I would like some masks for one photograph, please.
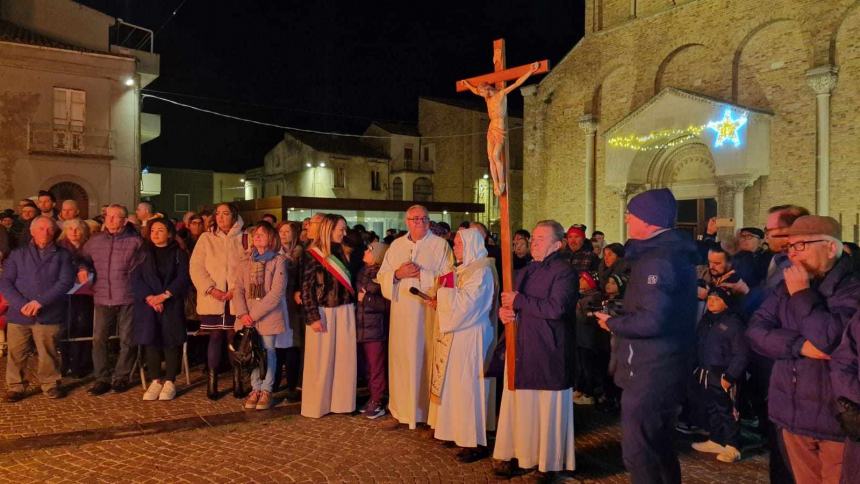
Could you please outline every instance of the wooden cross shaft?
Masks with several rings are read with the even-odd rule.
[[[493,56],[494,72],[474,77],[456,82],[456,91],[461,92],[469,89],[465,81],[476,87],[483,83],[494,84],[496,89],[504,90],[508,81],[518,79],[531,70],[531,65],[518,66],[510,69],[506,69],[505,44],[504,39],[498,39],[493,42]],[[506,292],[513,291],[513,270],[512,237],[509,210],[509,188],[506,188],[499,197],[499,203],[501,234],[500,242],[502,257],[502,290]],[[511,391],[515,391],[516,345],[516,322],[505,324],[505,333],[506,345],[505,352],[507,388]],[[501,155],[501,160],[504,167],[504,185],[510,188],[509,171],[509,143],[506,138]],[[549,63],[547,59],[539,62],[538,69],[532,74],[545,73],[549,71]],[[502,125],[507,126],[507,118]]]

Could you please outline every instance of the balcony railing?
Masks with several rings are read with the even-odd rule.
[[[60,127],[50,124],[37,124],[31,123],[28,127],[28,152],[33,153],[57,154],[96,157],[113,157],[113,146],[110,130],[96,130],[84,128],[83,130],[74,129],[67,127]]]
[[[390,165],[390,169],[392,172],[403,171],[407,171],[423,173],[434,173],[433,163],[428,161],[408,160],[393,160]]]

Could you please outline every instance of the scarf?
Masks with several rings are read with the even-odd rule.
[[[268,250],[262,254],[258,253],[257,249],[253,249],[251,256],[250,278],[249,291],[249,297],[259,300],[264,297],[266,293],[265,288],[265,271],[266,263],[278,256],[275,252]]]

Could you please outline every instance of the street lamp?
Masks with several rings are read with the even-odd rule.
[[[308,162],[304,165],[308,168],[312,168],[312,164],[309,162]]]
[[[325,168],[326,167],[326,163],[324,162],[320,162],[319,166],[322,168]]]
[[[125,86],[131,87],[135,85],[135,82],[133,78],[131,77],[127,77],[124,81]]]

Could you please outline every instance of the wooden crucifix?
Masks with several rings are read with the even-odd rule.
[[[502,291],[513,291],[512,250],[512,242],[509,212],[509,160],[507,106],[507,94],[523,84],[532,74],[545,73],[550,69],[548,60],[507,69],[504,38],[493,41],[493,58],[494,72],[458,81],[456,85],[456,92],[468,91],[485,98],[490,119],[487,135],[487,155],[494,186],[494,193],[498,197],[501,222],[502,282]],[[516,330],[515,323],[505,325],[507,382],[509,390],[514,391],[516,339]],[[511,86],[505,86],[509,80],[515,80]]]

